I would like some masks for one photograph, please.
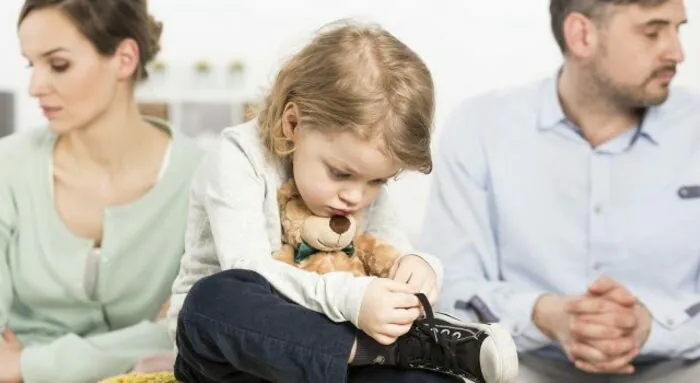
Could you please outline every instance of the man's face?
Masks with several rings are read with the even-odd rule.
[[[627,5],[611,6],[606,12],[611,12],[601,28],[597,52],[589,65],[593,79],[604,94],[618,104],[628,107],[647,107],[663,103],[669,95],[669,86],[676,72],[676,66],[684,60],[684,56],[679,37],[679,27],[686,22],[686,14],[683,0],[668,0],[660,5],[653,6]]]

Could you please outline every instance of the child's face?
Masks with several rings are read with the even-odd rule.
[[[400,166],[396,161],[381,151],[379,146],[366,142],[351,132],[329,135],[310,129],[295,129],[293,136],[296,148],[292,160],[294,178],[302,198],[314,214],[319,216],[346,215],[363,208],[372,203],[383,185],[399,172]]]

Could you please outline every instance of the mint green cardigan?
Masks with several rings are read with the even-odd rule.
[[[130,371],[138,359],[153,353],[172,350],[173,346],[164,322],[152,320],[169,297],[183,251],[190,180],[200,158],[200,150],[185,137],[174,131],[168,166],[155,186],[142,197],[130,204],[111,207],[104,211],[103,239],[99,255],[93,252],[93,241],[75,236],[65,225],[56,211],[52,196],[52,177],[50,163],[56,136],[47,129],[15,134],[0,140],[0,324],[14,331],[24,346],[21,358],[21,369],[25,383],[54,382],[93,383],[102,378]],[[151,121],[155,126],[170,130],[163,122]]]

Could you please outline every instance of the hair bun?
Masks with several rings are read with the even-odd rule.
[[[152,15],[148,15],[148,32],[149,37],[148,46],[148,50],[145,64],[155,58],[160,51],[161,48],[160,43],[160,38],[162,33],[163,27],[163,23],[156,20]]]

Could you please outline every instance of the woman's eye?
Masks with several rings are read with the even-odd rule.
[[[51,66],[52,70],[58,73],[62,73],[66,71],[69,67],[69,64],[67,63],[52,63]]]

